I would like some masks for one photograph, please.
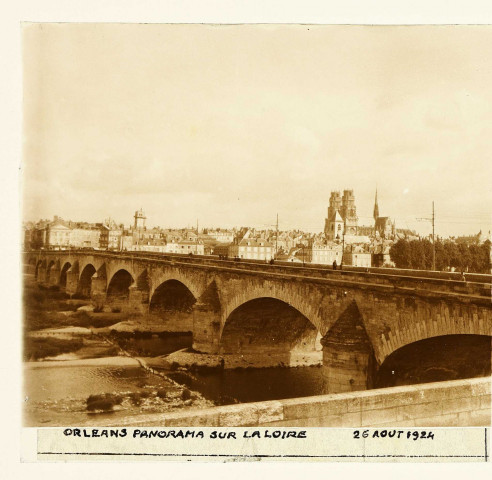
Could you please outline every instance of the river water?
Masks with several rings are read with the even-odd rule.
[[[155,396],[158,389],[167,389],[171,399],[166,402],[148,401],[141,406],[126,402],[124,407],[112,413],[97,414],[98,423],[106,419],[113,424],[144,413],[161,413],[183,408],[183,401],[178,397],[183,389],[175,388],[176,394],[173,398],[173,388],[165,378],[149,373],[129,357],[110,357],[82,361],[78,363],[59,361],[26,363],[24,367],[25,413],[24,425],[32,426],[90,425],[96,417],[86,411],[86,400],[90,395],[110,393],[115,394],[134,394],[151,393]],[[204,408],[208,406],[318,395],[325,393],[321,367],[297,367],[293,368],[250,368],[246,369],[191,371],[182,369],[162,371],[169,378],[192,391],[200,393],[205,399],[205,403],[195,403],[194,408]],[[427,359],[419,349],[405,353],[403,360],[398,359],[385,368],[386,374],[381,377],[379,387],[486,375],[490,375],[490,338],[478,339],[462,337],[447,339],[447,350],[435,345]],[[136,356],[150,356],[164,355],[191,345],[191,336],[186,334],[163,334],[137,338],[129,334],[118,339],[119,344]],[[469,366],[473,364],[472,356],[478,366],[473,372]],[[441,369],[436,373],[436,365],[441,365]],[[462,361],[456,362],[457,357]]]
[[[86,361],[81,364],[59,361],[26,363],[24,367],[25,416],[24,425],[31,426],[89,425],[96,417],[86,411],[86,400],[90,395],[109,393],[123,394],[155,391],[161,388],[169,388],[169,384],[164,378],[149,373],[136,363],[128,365],[131,359],[123,359],[123,365],[111,366],[111,362],[122,361],[120,357]],[[189,371],[161,371],[178,384],[184,385],[217,405],[297,397],[323,394],[321,367],[299,367],[295,368],[273,368],[226,370],[215,370],[203,372]],[[126,349],[134,353],[152,355],[169,353],[188,346],[191,338],[183,334],[148,338],[120,339]],[[128,403],[125,408],[114,412],[97,414],[98,422],[106,419],[113,424],[128,417],[144,413],[159,413],[165,411],[161,405],[134,406]]]

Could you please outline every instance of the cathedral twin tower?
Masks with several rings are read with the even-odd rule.
[[[354,190],[344,190],[342,197],[339,191],[332,191],[330,197],[327,217],[325,220],[325,227],[324,232],[328,240],[341,240],[344,235],[358,235],[358,218],[356,212]]]
[[[330,197],[327,217],[325,220],[325,227],[324,232],[327,240],[333,241],[342,240],[344,236],[349,236],[353,242],[355,236],[359,236],[358,218],[356,213],[355,198],[353,190],[344,190],[342,197],[339,191],[332,191]],[[388,217],[380,217],[377,195],[377,190],[376,192],[373,216],[375,223],[373,229],[374,236],[384,239],[388,239],[395,238],[396,232],[395,222]]]

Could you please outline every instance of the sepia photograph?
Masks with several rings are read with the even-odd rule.
[[[300,434],[294,427],[368,428],[425,427],[484,427],[491,426],[492,26],[387,26],[268,24],[25,23],[21,25],[23,118],[22,143],[22,422],[24,427],[130,428],[135,427],[269,427],[269,432]]]

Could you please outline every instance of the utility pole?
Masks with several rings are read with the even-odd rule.
[[[431,221],[432,227],[432,270],[436,271],[435,252],[435,217],[434,200],[432,203],[432,217],[430,218],[417,218],[417,220],[422,221]]]
[[[276,234],[275,251],[275,258],[277,257],[278,251],[278,214],[277,212],[276,221]]]
[[[432,252],[432,270],[434,271],[436,270],[435,253],[435,219],[434,200],[432,203],[432,243],[433,247]]]

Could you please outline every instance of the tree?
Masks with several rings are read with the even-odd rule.
[[[391,246],[390,251],[390,258],[395,264],[397,268],[411,268],[410,263],[410,253],[409,242],[405,239],[401,239]]]
[[[436,264],[436,269],[442,271],[450,270],[452,268],[461,271],[465,271],[477,273],[491,273],[491,243],[489,239],[481,245],[471,243],[457,242],[454,239],[443,242],[437,239],[435,246]],[[397,268],[425,269],[428,270],[432,268],[432,243],[426,239],[408,241],[401,239],[390,248],[390,256]]]

